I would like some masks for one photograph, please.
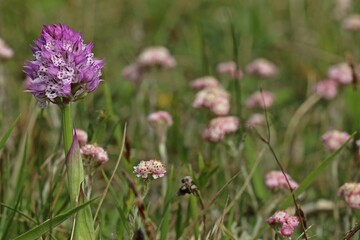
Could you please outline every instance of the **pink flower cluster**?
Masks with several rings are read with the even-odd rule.
[[[274,102],[274,94],[268,91],[257,91],[248,98],[245,103],[245,106],[250,109],[257,108],[268,108],[272,106]]]
[[[322,135],[322,142],[326,150],[330,152],[334,152],[335,151],[343,145],[350,137],[350,136],[348,133],[336,130],[331,130]]]
[[[281,171],[272,171],[268,173],[267,173],[265,177],[265,184],[269,189],[273,189],[277,190],[282,189],[289,189],[288,184],[284,175]],[[289,181],[292,190],[295,190],[297,187],[298,189],[298,183],[296,183],[287,173],[286,176]]]
[[[353,73],[351,67],[346,63],[339,63],[329,67],[327,74],[327,79],[321,81],[316,84],[315,89],[316,94],[327,100],[333,99],[337,94],[340,86],[343,85],[347,85],[352,83],[353,79]],[[359,75],[358,71],[356,74]]]
[[[0,58],[8,59],[12,58],[12,57],[14,53],[12,49],[6,45],[4,41],[0,38]]]
[[[158,66],[166,69],[175,67],[177,63],[174,57],[170,53],[168,49],[162,46],[151,46],[153,47],[148,47],[143,50],[138,57],[135,63],[129,65],[124,68],[122,72],[122,75],[124,78],[134,82],[138,82],[141,80],[146,69],[154,66]]]
[[[264,123],[265,123],[265,118],[263,114],[257,113],[255,113],[251,115],[248,119],[246,123],[246,127],[249,128],[254,127],[258,125],[260,125]]]
[[[293,233],[295,229],[299,224],[299,219],[295,216],[291,216],[285,211],[276,211],[267,221],[267,223],[284,237],[290,237]]]
[[[83,146],[87,144],[88,140],[88,136],[87,132],[81,129],[76,128],[75,131],[78,141],[80,146]]]
[[[343,27],[345,30],[354,31],[360,31],[360,15],[358,14],[354,14],[349,16],[344,19],[342,25],[343,23]]]
[[[156,160],[152,160],[144,161],[142,160],[137,166],[133,167],[135,173],[137,177],[145,178],[145,179],[149,177],[150,175],[155,179],[160,178],[165,176],[166,170],[164,166],[160,161]]]
[[[211,112],[215,114],[220,116],[228,114],[230,109],[230,101],[228,92],[223,89],[220,87],[215,88],[211,87],[212,88],[206,88],[202,90],[199,91],[196,95],[193,105],[194,108],[209,108]]]
[[[86,144],[80,148],[80,152],[83,156],[91,161],[95,161],[96,163],[96,165],[100,165],[105,164],[109,160],[107,152],[102,148],[92,144]]]
[[[263,78],[269,78],[275,76],[277,73],[277,68],[273,63],[268,60],[263,58],[258,58],[260,59],[256,59],[247,65],[246,70],[249,75],[251,75]]]
[[[195,90],[200,90],[208,88],[219,88],[220,86],[220,85],[217,79],[211,76],[203,76],[205,77],[201,77],[194,80],[190,83],[191,88]]]
[[[170,127],[173,123],[172,117],[171,116],[168,112],[164,111],[157,111],[159,112],[154,112],[149,115],[147,119],[150,124],[155,127],[158,126],[166,128]]]
[[[359,183],[349,182],[351,183],[346,183],[339,188],[338,194],[343,197],[344,197],[347,204],[352,208],[359,209],[360,207],[360,183]]]
[[[207,141],[214,142],[218,142],[222,140],[225,136],[227,134],[233,133],[236,132],[239,126],[239,119],[236,117],[230,116],[226,116],[228,117],[219,117],[211,120],[207,128],[204,130],[203,135],[203,139]]]
[[[233,61],[226,61],[228,62],[223,62],[218,64],[217,67],[217,72],[221,74],[225,74],[231,77],[231,78],[240,80],[243,76],[243,74],[241,70],[237,68],[236,63]]]

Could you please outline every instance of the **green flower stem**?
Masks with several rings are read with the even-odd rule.
[[[63,134],[64,148],[65,154],[67,154],[71,146],[73,139],[73,128],[72,113],[71,104],[63,104],[65,105],[61,106],[62,118],[62,130]]]

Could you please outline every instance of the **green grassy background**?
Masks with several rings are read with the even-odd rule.
[[[104,81],[97,91],[75,105],[75,126],[89,131],[91,141],[107,148],[111,161],[103,167],[105,174],[110,175],[120,150],[124,124],[128,124],[128,137],[131,143],[132,153],[130,160],[122,159],[120,169],[131,174],[133,166],[143,159],[159,158],[156,142],[146,122],[146,106],[137,105],[135,99],[138,93],[138,86],[122,78],[120,73],[124,67],[135,60],[143,48],[153,45],[163,45],[170,49],[179,64],[176,68],[153,73],[159,95],[157,108],[171,112],[175,123],[168,131],[169,170],[176,170],[167,177],[170,187],[167,199],[158,199],[161,181],[154,182],[148,197],[148,213],[164,239],[176,239],[200,210],[197,201],[192,197],[179,198],[174,196],[183,176],[190,175],[194,177],[204,198],[208,200],[237,172],[242,169],[249,172],[259,154],[265,146],[255,135],[248,133],[244,150],[238,156],[231,155],[227,144],[211,144],[201,141],[201,132],[209,120],[209,113],[191,108],[195,93],[190,90],[188,83],[195,78],[206,75],[215,75],[232,92],[233,85],[230,80],[216,74],[216,65],[220,62],[236,58],[241,68],[257,57],[264,57],[272,61],[279,67],[280,73],[275,79],[261,80],[247,76],[241,82],[243,100],[259,87],[276,93],[276,105],[269,110],[272,133],[272,143],[288,172],[299,184],[327,156],[321,144],[320,137],[325,131],[335,128],[351,133],[359,129],[358,91],[348,87],[330,102],[321,100],[302,119],[296,130],[292,145],[284,141],[284,135],[289,122],[296,110],[312,92],[315,82],[325,78],[329,66],[346,60],[346,54],[352,54],[356,61],[360,57],[359,34],[345,31],[333,14],[335,5],[334,1],[237,0],[177,1],[161,0],[141,1],[52,0],[0,0],[0,36],[15,52],[14,58],[0,63],[5,72],[5,81],[0,87],[7,98],[1,103],[0,129],[3,134],[20,114],[20,119],[0,156],[1,182],[0,202],[16,207],[39,223],[67,209],[67,198],[65,186],[61,186],[62,161],[59,134],[60,130],[58,110],[54,105],[38,113],[33,97],[23,91],[24,74],[22,70],[25,61],[32,58],[30,46],[39,35],[43,24],[63,23],[82,33],[86,43],[95,42],[95,56],[106,60],[103,72]],[[248,189],[224,219],[224,225],[233,232],[233,237],[244,238],[246,233],[251,233],[259,216],[268,217],[263,208],[280,197],[263,188],[263,174],[278,168],[270,153],[266,150],[251,183],[254,196]],[[301,204],[315,202],[320,199],[334,200],[341,210],[340,218],[334,218],[332,211],[318,212],[308,217],[308,224],[313,226],[308,233],[316,239],[331,239],[336,228],[337,238],[346,232],[347,209],[337,196],[329,166],[315,181],[306,192]],[[103,239],[126,239],[135,222],[129,221],[127,216],[135,200],[120,170],[112,185],[112,192],[106,199],[99,218]],[[5,208],[1,208],[2,239],[16,236],[32,227],[33,223]],[[232,201],[247,177],[241,174],[222,193],[207,213],[210,228],[219,217],[228,201]],[[359,179],[353,159],[353,152],[346,150],[339,155],[338,184]],[[94,184],[94,195],[100,194],[106,184],[99,171]],[[62,226],[53,233],[53,238],[65,239],[67,226]],[[271,238],[270,228],[262,223],[257,235]],[[232,25],[237,39],[238,53],[234,52]],[[360,2],[354,2],[351,12],[360,11]],[[243,109],[245,120],[253,111]],[[226,142],[237,141],[236,136]],[[355,210],[352,216],[356,219],[357,214]],[[135,179],[140,187],[142,182]],[[169,218],[169,226],[164,224]]]

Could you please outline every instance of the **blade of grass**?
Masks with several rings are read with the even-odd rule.
[[[94,217],[94,222],[95,222],[98,215],[99,211],[106,196],[110,186],[111,182],[115,175],[120,163],[122,157],[125,144],[125,140],[126,134],[127,125],[125,124],[123,137],[122,142],[121,150],[120,151],[115,167],[113,172],[103,193],[102,195],[98,206]]]
[[[99,198],[95,198],[91,200],[77,206],[71,209],[64,213],[47,220],[41,224],[35,227],[21,235],[13,239],[14,240],[31,240],[36,239],[40,237],[51,229],[57,226],[63,222],[68,219],[80,210],[87,206],[91,203],[98,199]]]
[[[298,196],[306,190],[315,180],[326,168],[331,162],[342,150],[353,138],[356,133],[355,131],[348,140],[337,150],[329,156],[323,161],[322,161],[320,165],[311,172],[294,192],[295,196]],[[290,205],[292,201],[292,198],[293,197],[289,196],[283,200],[280,204],[281,208],[286,208]]]
[[[7,140],[11,134],[19,120],[20,116],[21,115],[19,115],[12,124],[7,130],[2,138],[1,137],[0,144],[0,150],[4,147]]]

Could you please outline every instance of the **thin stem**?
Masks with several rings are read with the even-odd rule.
[[[62,126],[63,138],[65,155],[67,154],[71,146],[73,139],[73,130],[72,113],[71,104],[65,104],[61,106],[62,118]]]

